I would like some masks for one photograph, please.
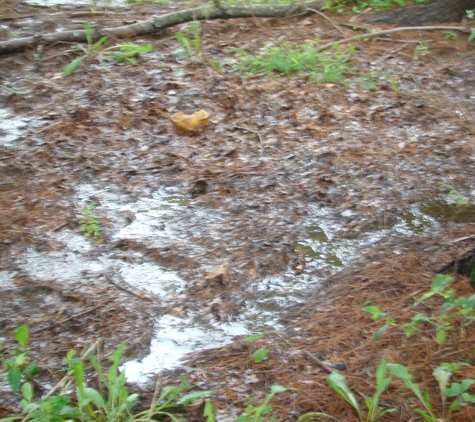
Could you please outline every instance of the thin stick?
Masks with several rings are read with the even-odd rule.
[[[314,356],[309,352],[306,350],[302,350],[301,352],[310,358],[316,363],[323,369],[327,372],[330,373],[334,372],[333,371],[332,369],[320,360]]]
[[[346,35],[346,33],[331,19],[323,13],[315,9],[309,8],[306,9],[308,10],[318,14],[327,20],[338,30],[344,35]]]
[[[454,244],[462,241],[471,239],[475,238],[475,234],[471,235],[470,235],[462,237],[452,240],[448,242],[443,243],[445,244]]]
[[[255,134],[259,137],[260,143],[260,157],[262,160],[263,156],[263,139],[261,135],[258,131],[253,130],[249,128],[248,127],[235,125],[234,127],[237,128],[254,133]]]
[[[119,285],[113,281],[107,276],[105,278],[107,282],[108,282],[113,285],[118,289],[123,291],[129,294],[140,298],[144,300],[151,301],[152,301],[152,299],[148,297],[138,293],[132,291]]]
[[[147,420],[151,420],[151,418],[153,415],[153,410],[155,407],[156,402],[158,398],[158,394],[160,390],[160,386],[162,377],[162,373],[160,370],[160,372],[157,376],[156,385],[155,383],[155,388],[152,400],[148,414],[147,419]]]
[[[331,47],[336,44],[346,43],[354,40],[358,40],[371,37],[377,37],[383,35],[388,35],[388,34],[406,31],[435,30],[458,31],[463,32],[467,32],[466,27],[460,26],[424,26],[420,27],[405,27],[395,28],[388,30],[374,32],[365,34],[361,34],[348,38],[330,43],[322,46],[316,49],[317,52],[325,50]]]

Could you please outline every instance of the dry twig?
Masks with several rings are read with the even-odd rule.
[[[259,137],[260,143],[260,158],[263,158],[263,139],[261,135],[258,131],[253,130],[249,128],[248,127],[235,125],[234,127],[240,129],[251,132],[255,134]]]
[[[331,19],[323,13],[319,11],[312,8],[307,8],[307,10],[311,11],[321,16],[325,19],[329,21],[334,27],[344,35],[346,35],[346,33]]]
[[[389,34],[406,31],[437,30],[454,31],[467,32],[467,28],[464,26],[424,26],[420,27],[405,27],[395,28],[388,30],[373,32],[365,34],[359,34],[355,36],[341,40],[326,44],[316,49],[317,52],[325,50],[332,47],[333,45],[338,44],[347,43],[356,40],[361,40],[372,37],[376,37]]]

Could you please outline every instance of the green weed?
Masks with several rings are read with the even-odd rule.
[[[181,32],[176,32],[175,36],[181,47],[180,49],[175,51],[174,55],[178,57],[190,58],[195,56],[198,57],[201,55],[200,51],[201,47],[200,43],[201,31],[201,22],[195,21],[190,23],[189,28],[190,33],[193,38],[188,38]]]
[[[185,393],[193,387],[183,379],[179,386],[165,386],[158,395],[158,383],[151,406],[148,410],[133,414],[132,409],[139,401],[139,394],[129,394],[126,388],[126,379],[124,373],[118,371],[123,348],[121,344],[109,358],[112,364],[109,370],[105,371],[101,366],[99,358],[92,353],[87,353],[87,357],[94,370],[98,380],[98,390],[87,385],[85,374],[85,360],[81,358],[74,358],[74,351],[70,351],[63,360],[68,366],[67,375],[63,381],[69,380],[75,387],[75,392],[77,399],[74,403],[70,396],[65,394],[66,390],[72,388],[66,382],[59,395],[53,396],[48,394],[45,398],[38,401],[34,401],[33,383],[27,381],[27,369],[31,364],[25,367],[27,354],[26,349],[29,336],[27,328],[23,326],[16,330],[15,337],[24,351],[13,355],[15,357],[4,361],[7,371],[7,379],[14,393],[21,385],[21,392],[23,397],[20,403],[22,408],[22,414],[0,419],[0,422],[12,422],[19,419],[40,422],[68,422],[74,420],[82,422],[146,422],[155,420],[154,417],[168,418],[173,422],[182,422],[181,418],[170,412],[170,409],[177,409],[195,402],[209,395],[211,391],[198,391]],[[208,422],[213,420],[208,418]]]
[[[338,13],[342,13],[346,10],[344,8],[349,4],[353,13],[358,13],[356,14],[364,13],[368,9],[380,10],[390,8],[396,6],[404,7],[408,3],[404,0],[362,0],[350,1],[342,0],[340,1],[328,1],[324,6],[323,10],[330,10]],[[432,0],[413,0],[413,3],[423,3]]]
[[[391,326],[399,326],[393,318],[389,317],[388,313],[381,311],[377,306],[371,305],[362,309],[372,314],[370,315],[374,321],[383,320],[385,321],[384,325],[376,331],[373,337],[373,340],[376,341],[380,339],[382,334]]]
[[[439,189],[443,189],[448,188],[449,190],[449,195],[453,198],[455,202],[458,207],[462,206],[467,205],[467,201],[465,197],[458,192],[455,188],[448,184],[441,184],[440,186],[439,184]]]
[[[204,408],[203,415],[204,416],[206,417],[206,421],[209,422],[215,422],[214,412],[212,404],[210,401],[206,401]]]
[[[332,11],[338,13],[343,13],[344,11],[344,7],[347,3],[344,1],[334,1],[330,0],[328,1],[327,1],[322,9],[323,11],[327,10]]]
[[[282,45],[278,47],[271,47],[265,46],[262,51],[256,54],[250,54],[243,50],[232,51],[239,57],[241,63],[236,67],[245,75],[264,74],[268,76],[272,74],[276,74],[280,76],[298,72],[307,74],[313,79],[325,83],[332,83],[340,81],[344,78],[345,73],[350,69],[350,61],[355,49],[351,46],[342,48],[337,45],[330,50],[322,52],[317,51],[318,45],[316,41],[312,43],[297,45]]]
[[[16,330],[14,335],[15,339],[20,346],[22,350],[15,349],[12,357],[3,361],[3,365],[7,371],[7,380],[14,394],[17,393],[20,387],[24,388],[29,391],[33,391],[33,386],[32,381],[33,377],[39,373],[39,368],[37,364],[30,361],[27,350],[29,335],[27,327],[21,326]]]
[[[387,371],[386,361],[383,359],[376,371],[376,391],[374,396],[366,398],[365,403],[367,410],[366,412],[361,409],[355,395],[347,385],[345,377],[337,371],[332,372],[327,379],[329,386],[334,390],[347,402],[354,408],[358,415],[358,420],[361,422],[365,421],[369,422],[373,422],[378,420],[387,413],[396,411],[395,408],[384,409],[379,406],[380,395],[385,391],[390,382],[390,378],[386,377]],[[337,419],[327,414],[319,412],[310,412],[298,418],[298,422],[308,419],[318,417],[329,417],[336,420]]]
[[[258,349],[253,355],[255,363],[259,363],[263,361],[267,356],[268,351],[266,350],[268,349]]]
[[[79,227],[81,232],[83,232],[85,237],[92,237],[96,238],[99,237],[102,230],[98,221],[94,218],[92,214],[97,205],[98,204],[92,203],[82,211],[83,217],[79,222],[80,226]]]
[[[73,60],[63,69],[62,76],[65,77],[74,72],[84,60],[96,58],[103,65],[105,65],[104,57],[109,57],[114,59],[118,62],[127,62],[131,64],[136,64],[136,60],[135,56],[147,53],[153,50],[153,46],[142,45],[126,42],[115,45],[107,48],[102,48],[108,39],[107,37],[103,37],[94,43],[94,30],[90,22],[86,22],[85,25],[87,44],[78,44],[69,49],[67,52],[81,55]]]
[[[447,31],[444,36],[444,39],[453,40],[458,40],[458,36],[455,32],[451,31]]]
[[[455,297],[455,290],[448,288],[454,280],[451,276],[438,274],[432,282],[430,290],[420,296],[416,301],[414,307],[424,303],[433,296],[440,296],[445,300],[434,317],[421,313],[415,314],[409,323],[399,324],[376,306],[369,306],[363,309],[371,313],[373,320],[384,320],[385,324],[377,332],[374,339],[378,339],[384,330],[390,326],[396,326],[403,330],[408,337],[428,325],[435,327],[436,331],[436,340],[441,345],[445,344],[447,332],[453,328],[453,321],[457,320],[458,326],[462,327],[472,324],[475,320],[475,294],[469,297]],[[453,382],[449,387],[449,381],[451,377],[461,366],[469,366],[466,362],[454,363],[443,363],[435,368],[432,374],[438,382],[442,401],[442,415],[436,415],[432,407],[430,399],[427,393],[422,393],[417,385],[412,381],[413,377],[404,365],[388,363],[387,368],[393,376],[403,381],[423,405],[423,409],[413,409],[420,415],[428,422],[437,422],[441,420],[450,420],[452,413],[462,407],[475,403],[475,396],[469,390],[475,381],[471,379],[464,379],[460,382]],[[447,410],[447,397],[455,398]]]
[[[471,10],[466,10],[466,15],[469,20],[475,20],[475,9]],[[475,28],[471,27],[470,30],[470,34],[468,38],[468,42],[471,42],[475,37]]]
[[[249,400],[246,404],[247,406],[244,411],[244,414],[238,417],[234,422],[265,422],[267,421],[261,417],[264,416],[273,410],[273,406],[269,404],[270,400],[278,393],[288,390],[284,387],[276,385],[274,385],[269,388],[271,388],[271,392],[265,396],[264,402],[260,405],[256,406],[253,399]],[[266,422],[277,422],[277,419],[271,419]]]
[[[367,8],[371,8],[377,10],[388,8],[397,5],[401,7],[405,7],[405,1],[403,0],[357,0],[357,5],[352,7],[353,13],[363,13]]]
[[[431,283],[431,289],[425,293],[415,302],[414,306],[417,306],[436,294],[441,297],[446,301],[440,308],[438,313],[434,316],[427,315],[423,313],[418,313],[412,317],[410,323],[399,324],[376,306],[369,306],[362,309],[371,313],[373,321],[384,320],[385,324],[378,330],[374,336],[374,341],[379,340],[384,331],[391,326],[395,326],[404,331],[407,337],[429,325],[435,328],[437,341],[441,345],[445,343],[447,334],[453,327],[452,321],[457,319],[462,327],[472,324],[475,320],[475,294],[469,297],[455,297],[455,291],[446,287],[455,280],[452,277],[438,274]]]
[[[254,361],[255,363],[259,363],[263,361],[267,356],[268,351],[266,350],[268,349],[257,349],[253,354]],[[258,334],[252,335],[245,338],[243,341],[248,342],[252,342],[258,339],[265,337],[267,335],[264,333],[260,333]]]
[[[411,391],[424,407],[423,409],[417,408],[412,410],[429,422],[437,422],[450,420],[452,413],[462,407],[475,403],[475,396],[468,391],[475,381],[471,379],[464,379],[460,383],[454,382],[448,387],[451,376],[462,366],[470,366],[466,363],[443,363],[434,369],[432,374],[438,382],[442,401],[442,418],[434,413],[429,396],[426,392],[422,393],[417,384],[412,381],[413,375],[402,364],[387,363],[383,358],[376,372],[376,393],[365,400],[366,412],[361,409],[355,395],[347,385],[345,377],[337,371],[332,372],[327,379],[329,386],[333,389],[348,403],[355,409],[359,422],[372,422],[381,419],[386,413],[395,412],[396,408],[385,409],[379,406],[380,396],[387,388],[392,379],[386,376],[388,371],[396,378],[402,381]],[[323,412],[310,412],[299,417],[298,422],[318,417],[324,417],[339,420],[336,418]],[[455,397],[447,412],[446,405],[447,397]]]
[[[210,60],[207,55],[202,52],[201,43],[201,23],[196,21],[190,23],[189,29],[191,37],[190,38],[186,36],[181,32],[176,32],[175,37],[182,47],[174,52],[175,57],[190,59],[203,59],[201,63],[210,65],[219,71],[221,71],[221,64],[216,61]],[[177,74],[181,74],[178,71]]]
[[[404,383],[414,394],[423,405],[425,409],[414,409],[414,411],[423,417],[427,422],[438,422],[450,417],[454,411],[466,405],[475,403],[475,395],[470,394],[468,390],[475,382],[475,380],[469,379],[465,379],[460,383],[454,382],[447,388],[451,376],[462,366],[470,366],[466,363],[443,363],[434,369],[432,374],[438,382],[443,405],[441,418],[435,414],[431,405],[430,399],[427,393],[422,393],[417,385],[412,380],[413,376],[408,372],[407,368],[399,364],[388,364],[389,371],[397,378],[401,379]],[[447,414],[446,405],[447,397],[457,397],[450,406]]]
[[[427,42],[419,42],[419,45],[415,47],[413,54],[414,57],[416,57],[420,55],[422,56],[426,56],[431,54],[429,47]]]

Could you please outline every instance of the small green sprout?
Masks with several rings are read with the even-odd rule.
[[[83,232],[86,237],[92,237],[96,238],[99,237],[102,230],[99,222],[94,218],[92,214],[97,205],[96,203],[92,203],[82,211],[83,217],[80,221],[80,225],[79,227],[81,232]]]

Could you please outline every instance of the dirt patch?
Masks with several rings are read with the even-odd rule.
[[[404,348],[420,348],[425,339],[393,349],[368,341],[376,325],[359,308],[378,297],[391,311],[410,306],[414,294],[430,283],[433,269],[470,246],[470,242],[458,243],[447,253],[443,241],[473,232],[473,225],[453,225],[444,218],[423,219],[421,209],[432,201],[452,199],[440,185],[449,184],[473,204],[475,147],[473,125],[473,49],[464,39],[446,40],[443,33],[400,33],[398,40],[358,43],[351,72],[342,83],[318,83],[303,75],[242,78],[232,69],[237,59],[225,51],[240,48],[256,53],[265,44],[312,42],[317,35],[326,43],[341,35],[332,24],[318,15],[285,19],[253,19],[205,22],[200,45],[208,58],[223,64],[219,73],[200,58],[180,59],[174,53],[180,47],[172,29],[133,41],[155,46],[154,52],[138,57],[138,65],[86,62],[67,79],[59,75],[72,58],[63,44],[0,58],[0,83],[25,95],[1,89],[0,97],[3,120],[0,135],[0,262],[2,273],[2,334],[8,350],[15,327],[26,323],[32,331],[32,355],[49,369],[58,369],[59,359],[66,351],[102,339],[107,355],[122,341],[127,345],[126,359],[139,359],[148,354],[155,319],[166,314],[208,325],[238,323],[248,303],[256,303],[255,315],[264,330],[270,330],[273,320],[259,319],[268,310],[281,312],[288,336],[269,334],[272,357],[263,367],[249,362],[253,346],[238,343],[194,357],[202,368],[213,368],[208,379],[188,373],[199,386],[212,386],[221,415],[231,417],[247,394],[257,398],[266,393],[265,384],[278,383],[305,392],[307,399],[287,393],[280,419],[291,419],[311,409],[317,395],[323,399],[316,407],[352,418],[325,386],[324,374],[301,354],[302,349],[332,361],[346,361],[358,391],[372,390],[365,378],[390,349],[393,361],[419,360],[424,368],[447,358],[432,340],[421,354],[412,358]],[[83,28],[85,18],[70,17],[78,8],[43,9],[21,4],[4,6],[1,38],[33,35],[38,31]],[[190,6],[144,4],[110,10],[108,15],[93,17],[99,26],[109,27]],[[211,114],[207,129],[198,134],[177,132],[169,117],[176,112],[191,113],[203,109]],[[98,204],[95,215],[104,230],[96,241],[84,240],[79,229],[83,209],[93,202]],[[329,279],[333,285],[325,289],[325,298],[312,299],[302,310],[283,311],[289,306],[308,302],[310,291],[321,291],[323,282],[343,265],[352,267]],[[165,293],[151,285],[159,269],[168,284]],[[241,379],[243,367],[259,377],[252,386]],[[314,243],[324,238],[341,242],[330,251]],[[140,271],[143,285],[128,285],[129,273]],[[391,333],[383,345],[398,344],[398,334]],[[316,236],[301,249],[297,244],[311,235]],[[459,420],[472,419],[468,407]],[[376,249],[361,259],[361,250]],[[345,17],[333,17],[337,23],[346,23]],[[468,283],[460,282],[460,290],[469,289]],[[461,360],[467,348],[460,344]],[[429,48],[416,50],[422,41]],[[175,29],[187,32],[187,24]]]

